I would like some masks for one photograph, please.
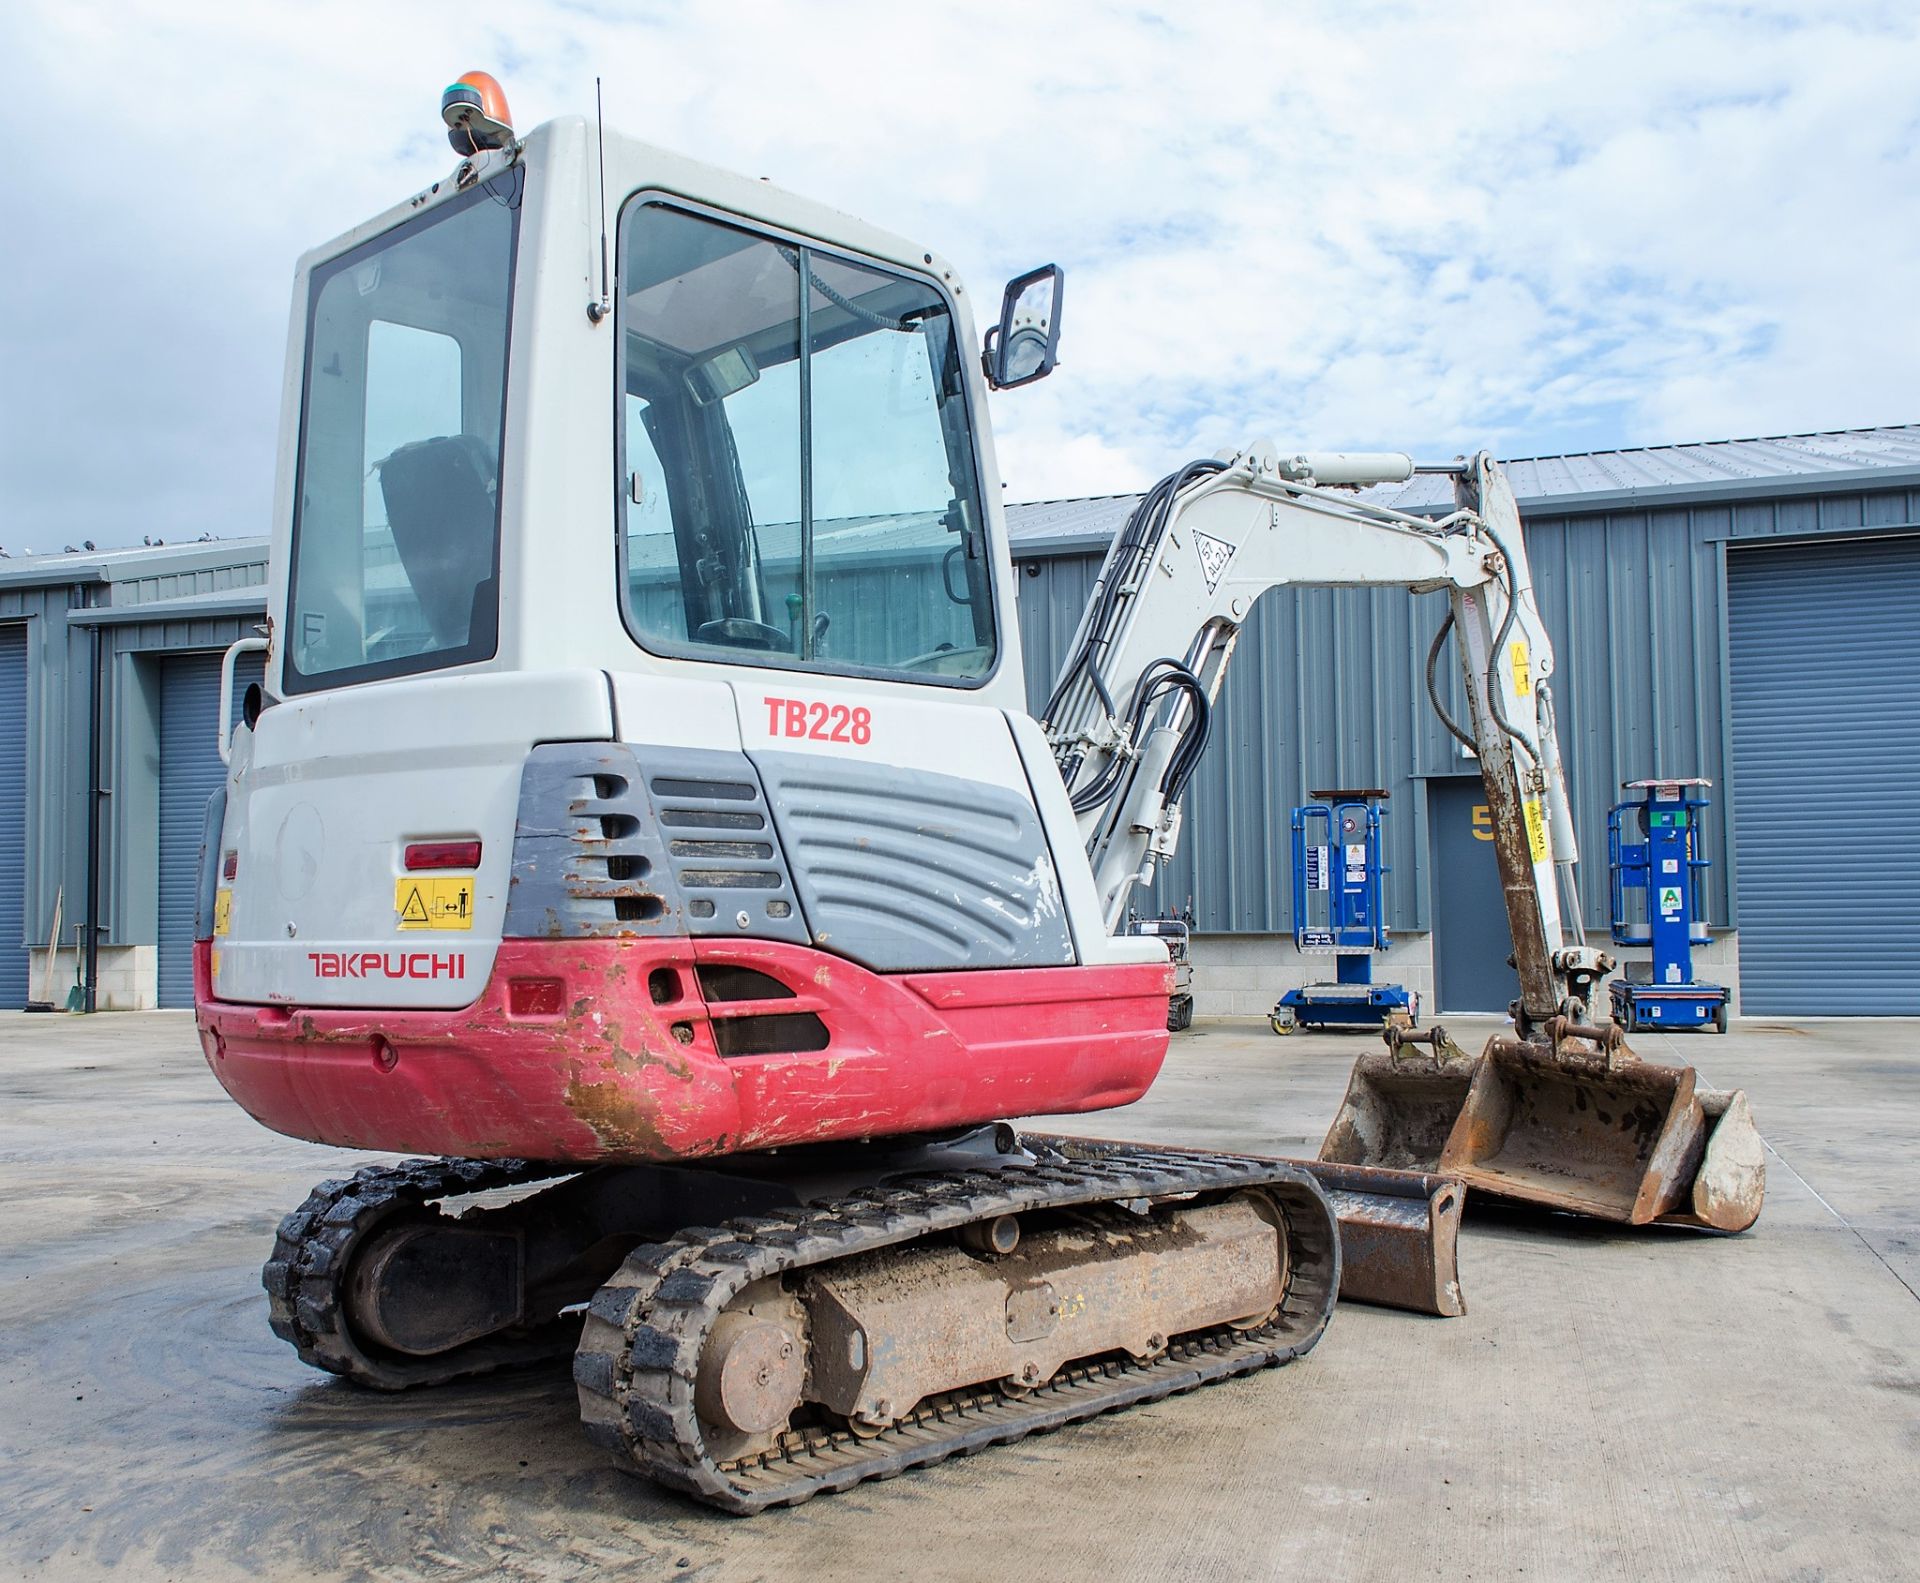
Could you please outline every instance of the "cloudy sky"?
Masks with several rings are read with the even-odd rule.
[[[1186,458],[1266,433],[1290,444],[1526,454],[1919,420],[1920,16],[1911,5],[1436,3],[933,4],[880,0],[690,4],[523,0],[508,8],[345,0],[319,4],[10,0],[0,7],[0,113],[9,201],[0,225],[0,547],[266,532],[289,283],[295,256],[450,169],[436,104],[444,82],[475,65],[502,77],[520,125],[591,107],[595,74],[605,77],[608,121],[635,135],[772,180],[922,240],[955,261],[981,297],[1018,268],[1055,259],[1069,272],[1062,368],[1052,379],[993,405],[1011,500],[1134,489]]]

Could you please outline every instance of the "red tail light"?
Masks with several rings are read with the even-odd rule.
[[[565,985],[562,979],[515,977],[508,981],[508,1007],[510,1015],[516,1017],[546,1017],[561,1015],[564,1003]]]
[[[405,848],[404,866],[409,871],[477,868],[481,861],[482,843],[477,841],[431,842],[410,844]]]
[[[234,850],[225,852],[222,869],[222,877],[224,881],[231,882],[236,878],[237,870],[238,852]]]

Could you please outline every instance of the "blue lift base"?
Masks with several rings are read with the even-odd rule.
[[[1712,1028],[1721,1033],[1727,1032],[1729,993],[1724,986],[1699,982],[1671,984],[1638,983],[1617,979],[1611,984],[1610,995],[1614,1019],[1627,1031],[1656,1028]]]
[[[1280,998],[1270,1018],[1275,1033],[1287,1033],[1296,1028],[1347,1028],[1377,1030],[1390,1020],[1404,1020],[1409,1027],[1418,1021],[1418,996],[1401,985],[1387,984],[1318,983],[1287,991]]]

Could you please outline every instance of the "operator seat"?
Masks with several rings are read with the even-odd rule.
[[[375,465],[397,554],[432,636],[432,648],[492,650],[498,628],[494,570],[497,488],[497,468],[491,448],[475,436],[463,434],[419,440],[400,446]]]

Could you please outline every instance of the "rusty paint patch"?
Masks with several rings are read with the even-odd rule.
[[[570,1063],[570,1075],[564,1098],[568,1110],[591,1129],[602,1146],[610,1152],[660,1159],[673,1158],[675,1152],[666,1146],[649,1106],[637,1101],[619,1081],[589,1081],[583,1078],[576,1063]]]

